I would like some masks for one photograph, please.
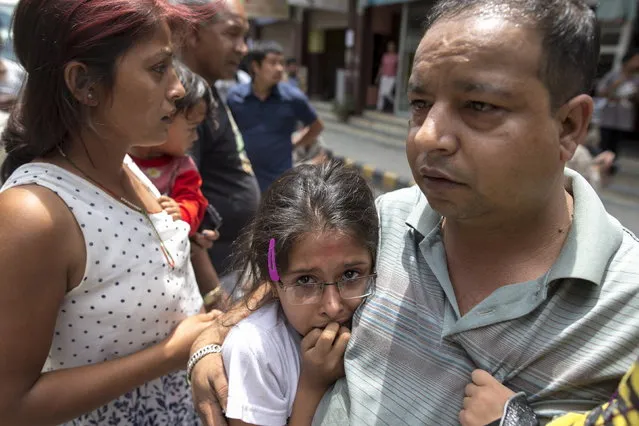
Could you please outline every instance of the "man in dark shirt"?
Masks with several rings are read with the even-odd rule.
[[[229,92],[227,101],[244,139],[247,153],[255,171],[262,193],[281,175],[293,166],[292,156],[294,147],[306,147],[313,144],[323,129],[323,125],[307,98],[298,88],[282,81],[284,70],[284,59],[281,46],[273,42],[266,42],[251,51],[249,55],[249,66],[252,82],[235,86]],[[293,136],[300,123],[306,127],[297,134],[294,141]]]
[[[234,285],[235,278],[229,268],[229,259],[233,243],[242,229],[252,217],[256,210],[259,202],[259,189],[248,158],[245,153],[242,137],[230,113],[214,87],[214,81],[233,78],[243,57],[247,52],[245,37],[249,27],[243,5],[240,0],[174,0],[175,2],[194,7],[210,4],[221,9],[212,22],[202,23],[188,33],[183,44],[181,59],[192,70],[207,80],[219,107],[213,117],[206,120],[198,129],[199,139],[194,146],[192,154],[198,166],[203,179],[202,190],[209,203],[217,209],[223,220],[219,238],[208,252],[225,289],[229,290]],[[206,219],[202,228],[209,229],[211,225]]]

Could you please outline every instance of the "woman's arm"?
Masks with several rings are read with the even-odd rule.
[[[73,368],[42,374],[41,371],[48,355],[59,309],[67,290],[77,283],[84,272],[85,257],[83,237],[74,218],[62,201],[49,190],[38,187],[21,187],[8,190],[0,195],[0,265],[0,334],[0,416],[3,425],[55,425],[72,419],[99,407],[150,380],[182,367],[186,361],[190,345],[199,332],[211,323],[208,316],[194,317],[184,321],[169,338],[155,346],[120,359],[78,368]]]

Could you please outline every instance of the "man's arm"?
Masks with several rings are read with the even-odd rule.
[[[223,426],[227,424],[222,407],[226,407],[228,394],[228,383],[221,354],[209,354],[196,363],[192,370],[190,378],[194,403],[204,424],[208,426]],[[217,344],[221,345],[232,327],[240,321],[245,318],[270,297],[269,285],[265,284],[256,290],[247,302],[243,300],[239,302],[225,314],[219,317],[214,324],[204,331],[194,342],[191,348],[190,356],[207,345]]]
[[[311,105],[307,97],[298,89],[293,89],[292,95],[293,97],[293,106],[296,119],[306,127],[296,134],[295,138],[293,141],[294,148],[301,147],[308,147],[312,145],[324,129],[323,123],[318,117],[317,113]]]
[[[320,119],[316,119],[311,125],[301,130],[297,135],[296,139],[293,143],[294,147],[308,147],[312,146],[324,129],[324,124]]]

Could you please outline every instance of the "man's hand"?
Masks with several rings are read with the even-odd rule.
[[[197,362],[191,373],[191,384],[194,403],[202,421],[208,426],[223,426],[227,424],[222,407],[226,407],[228,392],[228,384],[221,354],[209,354]],[[200,348],[210,344],[222,344],[228,331],[224,324],[218,321],[202,333],[195,341],[192,347],[191,355]]]
[[[165,211],[172,217],[174,221],[180,220],[182,219],[180,211],[179,204],[173,199],[167,196],[161,196],[158,201],[163,209]]]
[[[512,397],[515,393],[503,385],[487,372],[482,370],[474,370],[471,377],[472,382],[465,387],[465,397],[463,403],[463,408],[460,412],[459,419],[462,426],[484,426],[492,422],[501,418],[507,401]]]
[[[324,330],[320,329],[314,329],[305,336],[301,343],[302,362],[301,377],[300,381],[313,388],[324,391],[330,387],[334,382],[345,375],[344,368],[344,354],[351,334],[349,329],[336,323],[330,323]]]
[[[207,426],[223,426],[227,424],[223,411],[227,404],[228,392],[228,383],[221,354],[209,354],[196,363],[191,374],[191,384],[194,403],[202,421]],[[250,314],[251,312],[245,304],[241,304],[217,319],[215,323],[207,329],[196,339],[191,348],[191,356],[205,345],[216,344],[222,344],[231,327]]]

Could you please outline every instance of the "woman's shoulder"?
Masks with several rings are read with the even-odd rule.
[[[64,229],[66,225],[62,219],[72,219],[68,208],[52,190],[35,184],[29,184],[7,188],[0,193],[0,216],[7,219],[7,224],[11,223],[10,228],[16,230],[26,237],[31,231],[37,235],[45,235],[59,229]]]

